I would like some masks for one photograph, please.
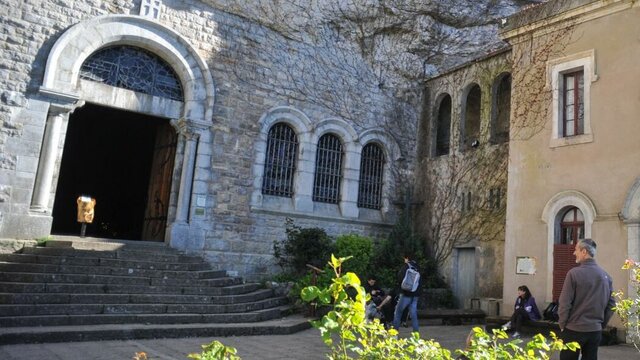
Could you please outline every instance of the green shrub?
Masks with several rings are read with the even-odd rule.
[[[283,270],[295,273],[306,273],[308,270],[306,266],[308,263],[317,267],[322,267],[326,258],[333,252],[333,245],[330,238],[322,228],[302,228],[294,225],[293,220],[288,218],[286,221],[286,239],[281,242],[275,241],[273,245],[275,259],[277,263]]]
[[[385,287],[391,287],[395,286],[397,272],[403,264],[403,260],[402,256],[405,251],[412,253],[419,266],[422,280],[421,284],[425,288],[447,288],[448,286],[439,274],[437,265],[433,259],[429,257],[425,251],[426,247],[424,239],[414,233],[411,229],[411,223],[406,218],[401,218],[397,222],[387,238],[375,244],[373,250],[373,254],[370,266],[370,272],[378,276],[380,286]]]
[[[628,258],[622,266],[622,270],[628,270],[631,274],[630,281],[633,292],[626,295],[621,291],[615,292],[614,294],[617,299],[617,303],[613,310],[621,317],[623,323],[627,328],[627,336],[638,350],[640,351],[640,269],[640,262],[636,262]]]
[[[332,310],[319,320],[312,322],[313,326],[319,329],[323,340],[330,350],[327,358],[334,359],[421,359],[452,360],[451,352],[432,340],[421,339],[416,331],[408,338],[400,338],[396,329],[385,330],[378,320],[365,321],[365,309],[367,296],[357,276],[349,271],[345,274],[341,273],[342,263],[350,258],[337,258],[332,254],[330,264],[334,277],[331,284],[325,288],[313,286],[302,289],[301,296],[304,300],[332,306]],[[550,342],[543,336],[538,334],[523,348],[518,345],[523,341],[518,339],[507,342],[508,336],[504,331],[496,329],[491,336],[480,328],[475,327],[467,349],[455,351],[471,359],[504,360],[515,359],[522,360],[549,359],[549,353],[566,349],[577,349],[577,343],[564,344],[552,333]]]
[[[351,261],[347,262],[342,270],[344,272],[352,272],[358,275],[362,278],[366,276],[369,269],[371,260],[373,253],[373,247],[371,239],[368,237],[355,234],[350,234],[346,235],[341,235],[337,237],[335,245],[336,251],[336,256],[344,258],[352,255]]]

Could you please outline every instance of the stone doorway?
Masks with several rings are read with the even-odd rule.
[[[86,236],[118,239],[164,241],[177,137],[175,131],[167,119],[95,105],[88,104],[72,113],[69,119],[53,210],[52,234],[76,235],[80,234],[80,224],[76,222],[76,198],[82,194],[97,199],[94,222],[87,226]]]

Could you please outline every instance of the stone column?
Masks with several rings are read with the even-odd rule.
[[[180,180],[176,213],[176,223],[188,223],[194,173],[197,148],[201,129],[193,126],[187,125],[187,121],[181,120],[178,123],[180,135],[184,139],[185,145],[183,158],[183,162]]]
[[[38,167],[30,209],[32,212],[50,213],[49,201],[50,199],[55,170],[56,161],[59,155],[59,146],[62,130],[62,125],[74,109],[81,104],[68,105],[63,105],[52,103],[50,106],[45,129]]]

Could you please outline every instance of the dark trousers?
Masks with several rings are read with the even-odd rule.
[[[525,309],[521,307],[517,309],[516,309],[513,314],[510,321],[512,326],[515,330],[515,331],[520,333],[522,329],[522,325],[529,320],[529,316]]]
[[[570,330],[565,328],[561,333],[561,337],[564,343],[572,342],[576,342],[582,347],[575,352],[568,350],[561,351],[560,356],[560,360],[577,360],[580,354],[582,354],[582,360],[597,360],[597,354],[602,335],[602,331],[586,332],[579,332]]]

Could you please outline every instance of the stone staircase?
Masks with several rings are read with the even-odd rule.
[[[0,344],[107,340],[176,337],[285,334],[309,328],[308,320],[298,317],[282,318],[289,310],[286,297],[276,297],[272,289],[265,289],[258,283],[245,283],[241,277],[228,277],[225,270],[212,270],[211,265],[198,256],[190,256],[159,243],[107,240],[74,240],[48,240],[46,247],[26,246],[15,252],[0,254]]]

